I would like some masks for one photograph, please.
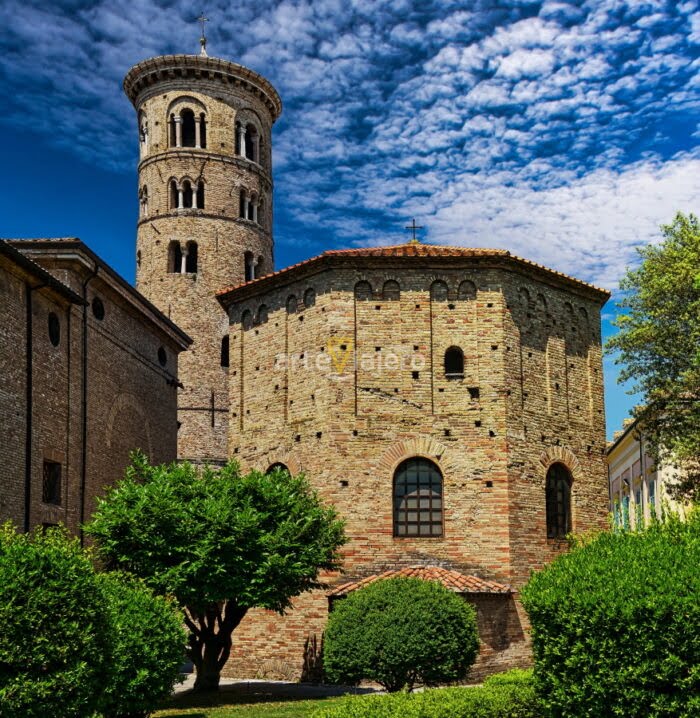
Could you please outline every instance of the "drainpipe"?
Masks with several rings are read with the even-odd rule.
[[[33,286],[27,281],[25,285],[26,291],[26,377],[25,381],[26,391],[25,402],[26,408],[25,463],[24,510],[24,533],[29,532],[31,527],[31,502],[33,431],[33,311],[32,292],[46,286],[45,283]]]
[[[87,285],[97,276],[99,267],[96,263],[90,275],[82,282],[82,297],[85,302],[83,306],[82,325],[82,360],[81,413],[81,462],[79,527],[80,546],[84,546],[84,536],[83,525],[85,521],[85,503],[87,460],[87,403],[88,381],[88,339],[87,335],[88,319]]]

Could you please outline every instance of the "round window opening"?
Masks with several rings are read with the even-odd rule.
[[[48,329],[49,337],[51,344],[55,347],[59,345],[60,341],[60,336],[61,330],[59,318],[56,314],[52,312],[48,317]]]
[[[157,354],[160,365],[164,367],[167,363],[167,355],[165,349],[161,346],[158,350]]]
[[[105,310],[104,305],[101,299],[97,297],[93,298],[92,306],[93,314],[96,319],[100,321],[104,319],[105,314]]]

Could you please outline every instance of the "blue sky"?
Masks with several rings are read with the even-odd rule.
[[[586,2],[507,0],[470,2],[389,0],[240,1],[207,0],[209,53],[240,62],[265,75],[281,93],[285,109],[273,135],[276,259],[278,268],[334,247],[395,243],[407,239],[403,228],[413,216],[425,228],[423,238],[434,243],[501,247],[614,291],[637,246],[659,239],[659,224],[670,222],[677,210],[698,213],[700,201],[700,4],[695,1],[593,0]],[[130,280],[134,272],[137,137],[134,112],[120,87],[128,67],[149,56],[173,52],[198,52],[198,6],[166,0],[135,0],[123,5],[107,2],[3,0],[0,11],[0,83],[4,100],[0,121],[7,176],[0,191],[0,236],[79,236]],[[634,401],[615,382],[615,366],[606,361],[608,432],[616,429]],[[609,333],[614,303],[604,313],[604,333]]]

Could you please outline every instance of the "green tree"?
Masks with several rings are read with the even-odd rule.
[[[250,608],[261,607],[282,613],[291,606],[291,598],[319,586],[318,571],[339,569],[339,550],[344,541],[343,525],[333,508],[324,506],[303,477],[291,477],[286,471],[240,473],[236,462],[217,470],[205,468],[200,471],[188,463],[151,466],[142,454],[134,454],[124,480],[106,493],[86,530],[97,541],[97,550],[107,567],[124,570],[143,578],[157,593],[174,596],[183,608],[190,634],[188,652],[197,672],[195,689],[218,689],[220,672],[230,654],[233,632]]]
[[[614,322],[619,331],[607,344],[609,353],[619,352],[616,362],[622,366],[619,382],[633,381],[632,392],[641,392],[644,403],[634,411],[642,430],[649,441],[653,458],[677,469],[675,484],[671,491],[678,497],[700,502],[700,227],[697,217],[678,213],[672,224],[663,226],[663,242],[640,248],[641,265],[628,271],[621,284],[623,295],[619,305],[623,311]]]
[[[92,715],[98,705],[109,674],[112,634],[109,612],[89,556],[59,528],[18,535],[10,523],[0,527],[0,694],[0,717],[5,718],[43,718],[47,716],[61,716],[65,718],[81,718]]]
[[[374,582],[338,601],[330,615],[324,638],[324,668],[331,681],[353,685],[365,679],[378,682],[390,692],[412,687],[417,683],[433,685],[463,679],[476,658],[479,645],[475,610],[466,601],[437,582],[411,578],[391,578]]]

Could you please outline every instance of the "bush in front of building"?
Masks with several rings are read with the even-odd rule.
[[[415,684],[433,685],[460,680],[466,676],[478,653],[478,634],[474,609],[461,598],[437,582],[411,578],[393,578],[374,582],[337,601],[330,615],[324,638],[324,667],[327,678],[333,682],[354,685],[365,679],[378,682],[390,692],[412,688]]]
[[[109,607],[112,638],[112,660],[100,707],[105,718],[141,718],[150,714],[161,700],[170,694],[179,677],[186,649],[186,636],[183,626],[184,617],[171,600],[155,595],[142,581],[124,574],[106,573],[99,576],[103,594]]]
[[[481,687],[441,688],[418,693],[403,693],[381,696],[354,696],[329,707],[321,708],[312,714],[312,718],[522,718],[539,718],[543,715],[541,705],[535,694],[530,671],[512,671],[491,677]]]
[[[84,718],[91,715],[97,706],[108,675],[111,647],[110,615],[97,577],[88,556],[82,551],[77,541],[68,539],[61,529],[38,530],[29,534],[18,534],[9,523],[0,528],[0,685],[0,714],[4,718],[44,718],[49,715],[67,718]]]
[[[556,559],[551,565],[534,575],[521,594],[532,625],[535,685],[548,712],[552,717],[607,716],[638,716],[683,718],[700,714],[700,513],[696,513],[685,523],[673,515],[641,532],[604,533],[578,543],[571,552]]]

